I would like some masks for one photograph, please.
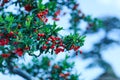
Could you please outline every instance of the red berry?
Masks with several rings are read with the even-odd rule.
[[[82,54],[82,50],[80,50],[80,54]]]
[[[76,10],[79,5],[80,4],[75,4],[73,8],[73,10]]]
[[[24,7],[26,11],[31,11],[32,10],[32,6],[28,4],[26,5],[24,6],[26,7]]]
[[[57,16],[60,14],[60,10],[59,10],[55,12],[54,15]]]
[[[55,45],[53,43],[52,46],[49,48],[54,49]]]
[[[40,32],[39,34],[38,32],[38,36],[41,36]]]
[[[62,40],[58,37],[55,37],[56,40]]]
[[[70,50],[74,49],[75,45],[72,45],[70,48]]]
[[[46,22],[49,20],[46,18],[45,21]]]
[[[17,28],[20,29],[21,28],[21,24],[18,24]]]
[[[4,3],[7,3],[9,1],[7,0],[3,0]]]
[[[25,50],[30,50],[30,48],[31,47],[27,46],[26,45]]]
[[[48,46],[44,45],[42,47],[43,50],[47,49],[47,47]]]
[[[48,40],[47,42],[44,43],[49,44]]]
[[[52,39],[49,37],[48,40],[49,41]]]
[[[49,37],[53,40],[51,41],[55,41],[56,40],[54,36]]]
[[[12,30],[9,34],[9,36],[13,36],[14,34],[14,32]]]
[[[74,51],[79,51],[77,50],[81,47],[79,46],[75,46],[74,49]]]
[[[46,35],[43,33],[42,32],[41,37],[44,37]]]
[[[56,69],[57,69],[61,68],[57,65],[54,65],[55,70]]]
[[[37,39],[38,40],[40,40],[39,36]]]
[[[61,77],[65,77],[65,74],[61,73],[58,75]]]
[[[57,18],[53,18],[54,21],[59,21],[61,19]]]
[[[42,17],[40,13],[38,13],[37,16],[39,18],[41,18]]]
[[[49,60],[48,65],[49,67],[51,64]]]
[[[12,44],[16,45],[20,43],[19,42],[15,42]]]
[[[71,74],[68,72],[64,74],[66,75],[64,76],[69,76]]]

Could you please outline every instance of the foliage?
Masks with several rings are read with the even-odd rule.
[[[59,80],[57,79],[61,80],[68,79],[78,80],[78,74],[73,74],[73,69],[72,69],[74,65],[74,62],[70,63],[69,64],[68,58],[69,58],[67,55],[65,59],[58,62],[52,63],[54,61],[51,61],[55,59],[51,58],[48,58],[47,56],[43,56],[41,60],[37,58],[33,58],[32,60],[33,61],[27,64],[28,65],[22,64],[22,69],[27,71],[27,72],[33,76],[37,77],[42,80],[48,79],[52,80],[54,79]]]
[[[16,1],[10,0],[2,0],[0,6],[0,52],[1,50],[0,59],[0,72],[5,73],[7,69],[8,69],[10,73],[17,74],[28,80],[32,80],[31,76],[39,77],[37,78],[43,79],[42,73],[46,75],[47,76],[46,73],[53,79],[57,79],[59,78],[64,80],[63,78],[73,79],[74,80],[78,80],[78,75],[74,74],[71,74],[70,71],[72,68],[73,64],[70,63],[66,61],[67,57],[65,60],[61,61],[56,64],[52,65],[48,65],[48,64],[50,60],[48,57],[43,57],[41,61],[38,60],[38,57],[42,54],[50,53],[51,54],[59,54],[60,52],[64,52],[68,51],[72,49],[76,52],[82,53],[83,52],[79,49],[84,45],[85,38],[85,34],[83,33],[80,35],[77,31],[81,30],[78,26],[81,20],[85,21],[90,25],[91,25],[90,29],[91,31],[95,31],[102,25],[102,21],[97,19],[93,19],[89,16],[87,16],[78,8],[79,4],[74,0],[60,0],[62,1],[56,0],[50,0],[44,4],[43,5],[42,0],[14,0]],[[67,35],[65,36],[61,36],[58,31],[64,30],[64,27],[59,27],[56,22],[60,20],[61,14],[64,7],[68,7],[66,8],[70,10],[70,13],[63,12],[62,17],[66,14],[70,14],[70,20],[69,19],[70,24],[69,29],[74,31],[74,34]],[[26,54],[33,57],[32,63],[30,63],[27,65],[22,64],[22,70],[24,70],[28,73],[23,72],[16,66],[17,64],[17,59],[18,61],[22,58],[24,58]],[[5,11],[5,9],[12,5],[19,6],[17,10],[17,15],[13,12],[9,12]],[[48,18],[51,17],[54,22],[53,24],[48,23]],[[39,69],[43,69],[43,70],[40,76],[38,76],[39,72],[33,71],[35,70],[39,71]],[[39,54],[37,56],[34,52],[39,50]],[[55,66],[60,67],[59,69],[54,68]],[[30,73],[31,77],[27,74]],[[67,71],[69,73],[66,73],[66,69]],[[49,77],[47,77],[44,77],[45,79]],[[69,77],[65,77],[68,76],[69,74]],[[88,29],[89,28],[85,29],[88,30]],[[56,74],[51,74],[54,73]]]

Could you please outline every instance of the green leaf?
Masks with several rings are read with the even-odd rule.
[[[4,58],[0,57],[0,68],[2,65],[3,59]]]

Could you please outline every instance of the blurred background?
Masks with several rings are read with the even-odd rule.
[[[85,15],[89,15],[93,18],[98,18],[102,20],[104,25],[103,28],[96,29],[98,30],[94,32],[88,31],[86,34],[86,38],[85,43],[83,47],[81,47],[81,49],[83,52],[83,54],[70,58],[72,59],[70,60],[75,62],[75,67],[74,67],[77,72],[80,73],[80,80],[120,80],[120,59],[120,22],[119,17],[120,19],[120,0],[76,0],[80,3],[79,7],[81,10]],[[71,15],[66,15],[58,21],[57,24],[64,27],[64,29],[68,29],[69,25],[70,25],[69,20],[69,16]],[[8,75],[8,76],[0,74],[0,80],[24,80],[21,77],[13,75],[12,76]],[[81,23],[79,26],[83,31],[85,30],[87,25],[86,24],[84,21],[81,21]],[[57,60],[59,60],[62,58],[64,58],[64,53],[57,55]],[[73,31],[67,30],[70,32],[61,31],[60,34],[63,35],[70,34],[68,33]],[[65,8],[64,10],[65,12],[70,11]],[[52,23],[52,22],[49,18],[48,23]],[[9,10],[13,10],[13,6],[12,8],[11,6]],[[45,2],[48,0],[43,0],[45,4]]]

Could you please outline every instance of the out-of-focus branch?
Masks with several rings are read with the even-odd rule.
[[[32,76],[28,73],[27,72],[22,70],[22,69],[14,67],[13,66],[10,62],[12,61],[7,61],[8,65],[8,67],[9,71],[13,73],[14,74],[16,74],[22,77],[27,80],[34,80]]]

